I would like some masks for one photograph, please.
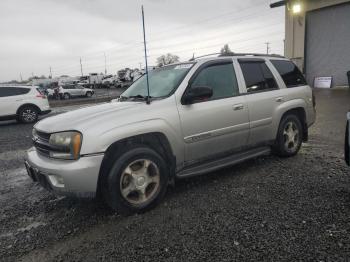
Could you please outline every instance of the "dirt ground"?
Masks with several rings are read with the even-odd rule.
[[[79,200],[55,196],[34,183],[27,177],[23,164],[24,151],[32,145],[30,140],[32,125],[20,125],[13,122],[0,123],[0,256],[2,261],[205,261],[297,261],[350,261],[350,168],[345,165],[343,158],[345,115],[350,108],[350,92],[346,90],[316,90],[317,106],[317,121],[310,131],[310,141],[304,144],[299,154],[289,159],[272,156],[261,157],[211,174],[179,181],[174,188],[170,188],[162,204],[146,214],[121,217],[95,201]]]

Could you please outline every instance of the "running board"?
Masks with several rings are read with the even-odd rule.
[[[227,157],[215,160],[210,161],[203,164],[198,165],[189,167],[179,171],[176,175],[177,178],[185,178],[198,175],[209,173],[222,168],[239,163],[243,161],[263,155],[270,154],[272,148],[268,147],[261,147],[239,153],[227,156]]]

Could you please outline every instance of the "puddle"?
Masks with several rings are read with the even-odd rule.
[[[21,150],[8,151],[0,153],[0,160],[6,161],[10,161],[16,159],[23,159],[25,155],[26,151],[21,149]]]

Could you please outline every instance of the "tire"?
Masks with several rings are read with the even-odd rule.
[[[39,110],[33,106],[23,106],[18,112],[17,120],[22,123],[33,123],[37,121],[38,119]]]
[[[112,163],[107,175],[102,183],[102,191],[104,199],[109,206],[115,211],[123,215],[129,215],[135,213],[141,213],[151,209],[159,203],[165,195],[168,183],[169,173],[164,160],[159,154],[150,148],[142,145],[133,145],[125,148],[115,160],[111,159]]]
[[[92,95],[93,94],[89,91],[87,92],[86,93],[86,97],[91,97]]]
[[[300,119],[296,115],[292,114],[288,114],[282,118],[280,123],[274,148],[276,154],[282,157],[288,157],[296,155],[300,149],[302,143],[303,137],[303,132],[302,125]]]
[[[65,100],[67,100],[71,98],[70,94],[68,93],[64,93],[63,98]]]

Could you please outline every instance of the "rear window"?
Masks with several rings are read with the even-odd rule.
[[[270,70],[266,65],[264,61],[255,61],[243,59],[239,61],[242,71],[246,83],[247,93],[254,92],[259,92],[273,90],[278,88],[277,84]]]
[[[17,87],[0,87],[0,97],[4,97],[13,96],[23,95],[29,93],[30,89],[31,88]]]
[[[306,85],[306,81],[304,77],[297,67],[293,62],[284,60],[270,60],[281,76],[283,80],[287,87],[288,88]]]

